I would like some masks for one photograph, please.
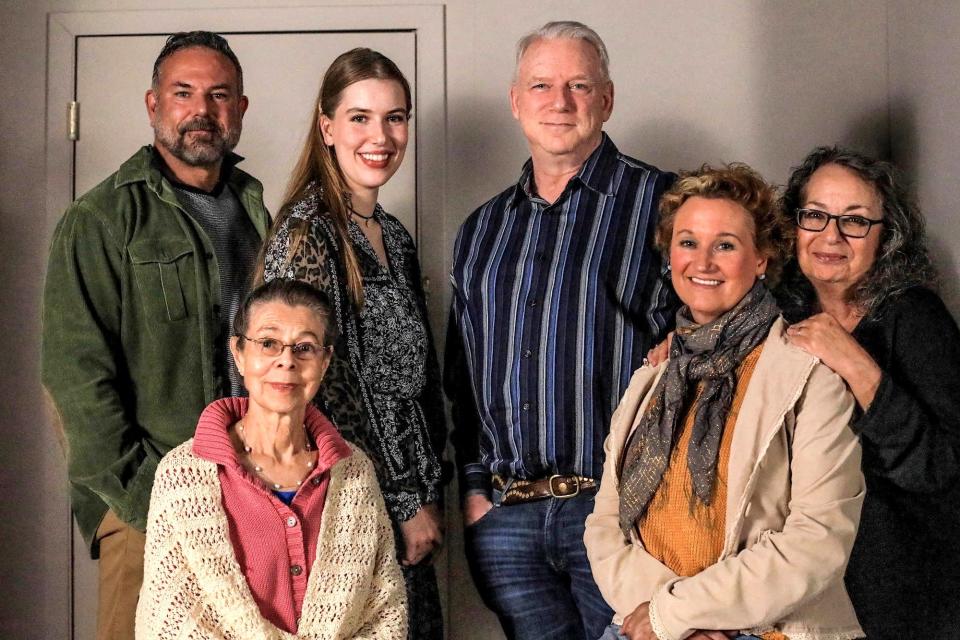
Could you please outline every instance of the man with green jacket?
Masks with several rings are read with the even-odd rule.
[[[246,291],[269,220],[258,181],[233,166],[241,159],[230,152],[238,142],[248,100],[243,94],[241,66],[225,39],[205,31],[171,35],[155,63],[152,85],[145,98],[155,143],[141,148],[112,175],[72,204],[56,229],[51,246],[43,305],[42,378],[64,432],[73,512],[93,557],[99,559],[98,639],[132,639],[134,617],[143,568],[143,537],[156,464],[166,452],[192,436],[201,409],[218,397],[243,391],[227,348],[233,313]]]

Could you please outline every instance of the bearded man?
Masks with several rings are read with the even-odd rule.
[[[134,618],[143,569],[144,532],[156,464],[166,452],[192,436],[200,411],[216,398],[242,390],[227,345],[232,317],[245,291],[270,220],[262,200],[262,184],[234,166],[242,159],[231,153],[239,139],[248,100],[243,94],[241,65],[225,39],[207,31],[172,34],[157,58],[145,100],[155,142],[140,149],[112,175],[72,204],[56,228],[51,247],[43,300],[42,379],[64,435],[73,514],[94,558],[99,558],[98,640],[134,638]]]

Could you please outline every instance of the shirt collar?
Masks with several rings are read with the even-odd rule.
[[[577,174],[570,179],[564,192],[574,189],[578,183],[602,195],[613,195],[613,182],[615,178],[613,167],[619,157],[619,151],[606,132],[601,132],[601,142],[583,164]],[[532,158],[528,158],[524,164],[514,192],[514,202],[522,198],[532,198],[533,168]]]
[[[199,419],[192,447],[193,453],[199,457],[222,466],[232,468],[240,468],[240,462],[229,436],[228,430],[230,426],[242,418],[247,412],[249,399],[244,397],[228,397],[213,402],[204,410]],[[328,418],[312,404],[308,404],[305,416],[305,425],[317,447],[318,455],[317,470],[324,473],[340,460],[351,455],[351,449]]]
[[[162,182],[167,181],[163,173],[164,163],[161,157],[153,145],[145,145],[121,166],[116,175],[115,186],[119,187],[136,182],[146,182],[149,187],[156,192],[160,194]],[[225,184],[229,183],[241,188],[246,184],[245,174],[241,171],[233,171],[234,167],[245,158],[229,151],[222,160],[220,182]]]

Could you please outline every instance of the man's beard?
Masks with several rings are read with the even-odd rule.
[[[239,122],[235,128],[224,130],[216,120],[203,116],[198,116],[177,126],[175,130],[166,126],[158,113],[152,125],[155,133],[156,142],[168,150],[172,155],[190,166],[203,167],[214,165],[220,162],[228,152],[235,148],[240,138],[241,126]],[[193,136],[188,138],[187,133],[191,131],[207,131],[211,133],[208,140]]]

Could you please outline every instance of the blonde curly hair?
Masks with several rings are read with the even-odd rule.
[[[785,217],[780,214],[780,205],[776,188],[765,181],[759,173],[743,163],[732,163],[716,168],[706,164],[694,171],[682,172],[671,188],[662,196],[659,206],[660,215],[655,238],[657,248],[663,256],[668,257],[676,213],[683,204],[692,197],[728,200],[741,206],[753,222],[754,243],[758,251],[767,258],[766,276],[768,286],[772,287],[777,283],[786,257],[791,254],[794,235],[792,225],[785,224]]]

